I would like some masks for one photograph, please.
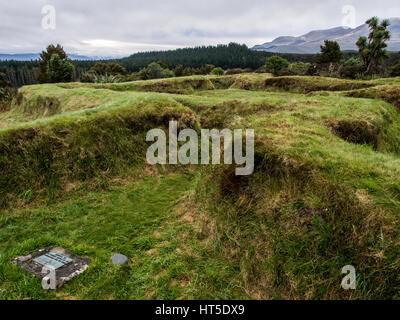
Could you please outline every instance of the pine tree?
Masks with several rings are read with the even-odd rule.
[[[343,54],[341,50],[340,45],[335,41],[333,41],[325,40],[324,44],[321,48],[321,53],[317,55],[316,59],[316,63],[320,64],[331,63],[339,63],[343,58]]]
[[[41,83],[46,83],[50,82],[50,80],[47,71],[48,73],[48,64],[51,58],[54,54],[57,54],[61,60],[68,60],[67,54],[65,52],[62,46],[58,44],[56,45],[58,46],[50,45],[47,48],[47,49],[40,54],[39,69],[38,82]]]
[[[64,82],[68,82],[72,81],[74,74],[74,67],[72,63],[65,59],[61,59],[59,55],[54,53],[51,57],[50,61],[48,62],[48,66],[47,71],[49,82],[53,83]]]

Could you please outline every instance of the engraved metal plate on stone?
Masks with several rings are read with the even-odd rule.
[[[50,252],[39,257],[34,259],[34,261],[44,266],[50,266],[54,268],[54,269],[58,269],[66,265],[71,262],[72,262],[72,259],[58,253]]]

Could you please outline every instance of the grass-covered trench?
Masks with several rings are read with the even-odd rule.
[[[22,88],[11,109],[0,114],[0,298],[7,299],[351,299],[397,299],[400,295],[399,261],[400,167],[399,149],[400,135],[400,90],[398,79],[367,81],[350,81],[312,77],[289,77],[273,78],[261,73],[230,76],[193,77],[103,85],[74,83],[30,86]],[[165,128],[172,119],[178,121],[180,128],[248,128],[256,130],[255,173],[248,177],[235,177],[233,166],[151,166],[146,163],[146,131],[155,128]],[[10,263],[11,259],[50,245],[57,245],[91,258],[92,262],[88,270],[55,292],[44,292],[39,281]],[[357,290],[343,291],[341,269],[346,265],[353,265],[357,272]],[[115,252],[129,256],[130,263],[122,267],[113,266],[110,258]]]

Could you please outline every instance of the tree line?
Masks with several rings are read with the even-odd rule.
[[[74,67],[74,80],[78,80],[83,74],[91,69],[95,64],[99,62],[107,64],[114,62],[125,68],[128,73],[138,72],[146,67],[153,62],[161,61],[166,68],[173,69],[177,67],[190,68],[201,68],[207,65],[213,65],[222,69],[247,68],[254,70],[260,67],[264,64],[263,57],[261,57],[254,51],[250,50],[247,46],[234,43],[227,44],[229,45],[206,46],[165,51],[144,52],[138,53],[126,58],[118,59],[111,61],[72,61]],[[17,87],[38,83],[38,79],[41,67],[43,72],[44,65],[39,66],[40,61],[31,61],[27,62],[15,61],[2,61],[0,64],[0,72],[5,73],[10,82]],[[57,52],[51,48],[46,51],[50,54]],[[62,53],[58,52],[62,59],[64,58]],[[55,48],[58,46],[51,46]]]
[[[136,53],[129,57],[110,61],[70,61],[61,46],[50,45],[47,50],[42,52],[40,61],[0,61],[0,73],[4,73],[11,84],[17,87],[36,83],[51,82],[58,79],[64,81],[69,80],[69,75],[65,78],[61,75],[53,75],[53,79],[48,79],[47,68],[52,55],[56,54],[60,57],[53,61],[52,66],[62,66],[72,72],[71,80],[76,81],[80,80],[90,82],[116,81],[146,79],[153,78],[155,74],[161,77],[178,76],[184,76],[196,74],[208,74],[215,68],[226,69],[228,74],[237,73],[241,70],[265,72],[265,59],[278,56],[286,60],[289,64],[280,71],[281,75],[299,74],[322,75],[341,76],[345,77],[364,72],[377,72],[377,66],[380,74],[396,66],[396,62],[400,61],[400,53],[387,53],[385,49],[385,42],[390,36],[387,29],[388,21],[384,20],[380,23],[378,18],[374,17],[367,21],[371,29],[369,37],[361,37],[357,43],[360,52],[353,51],[341,52],[338,44],[331,41],[326,41],[320,54],[280,54],[251,50],[245,45],[231,43],[227,45],[205,46],[164,51],[156,51]],[[332,50],[339,53],[339,60],[331,61],[337,64],[333,67],[328,63],[330,68],[338,67],[339,69],[326,72],[322,69],[327,65],[321,59],[321,54],[326,60]],[[366,70],[362,70],[363,66],[366,66]],[[386,72],[386,75],[394,74]]]
[[[267,58],[263,71],[272,73],[276,76],[293,75],[306,75],[356,79],[370,79],[376,77],[395,77],[400,76],[400,66],[399,53],[390,55],[387,51],[387,42],[392,37],[388,28],[390,24],[388,19],[380,21],[378,17],[373,17],[365,21],[370,30],[368,37],[361,36],[356,43],[359,52],[343,53],[338,42],[326,40],[321,47],[321,52],[315,56],[314,63],[308,63],[300,62],[292,63],[280,56],[274,55]]]
[[[155,61],[163,61],[167,67],[171,69],[181,65],[185,67],[199,68],[207,64],[211,64],[224,69],[239,68],[249,68],[256,69],[260,67],[263,63],[254,51],[250,50],[246,45],[242,45],[235,43],[231,43],[227,45],[209,46],[204,46],[192,48],[188,48],[166,51],[158,51],[137,53],[129,57],[119,60],[118,63],[125,67],[129,72],[135,72]]]
[[[7,79],[11,82],[13,86],[17,87],[21,87],[27,85],[38,84],[39,69],[39,63],[37,60],[29,61],[18,61],[11,60],[7,61],[0,61],[0,73],[5,74]],[[97,61],[72,61],[75,67],[74,72],[74,79],[79,79],[81,75],[90,69]]]

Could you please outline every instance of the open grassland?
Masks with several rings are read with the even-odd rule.
[[[181,298],[228,299],[315,299],[400,298],[400,242],[399,241],[400,189],[400,79],[356,81],[311,77],[273,77],[263,74],[244,74],[231,76],[202,76],[113,84],[56,84],[28,86],[21,89],[11,110],[0,113],[0,286],[0,298],[177,299]],[[248,177],[236,177],[233,166],[149,166],[146,162],[146,131],[155,128],[166,128],[172,119],[179,121],[179,128],[250,128],[256,130],[255,173]],[[39,281],[9,263],[13,258],[48,245],[59,245],[91,258],[93,262],[88,271],[56,292],[43,292]],[[341,290],[341,270],[344,265],[355,265],[357,272],[358,288],[354,291]],[[115,253],[124,253],[132,259],[130,264],[120,268],[113,267],[109,258]]]

